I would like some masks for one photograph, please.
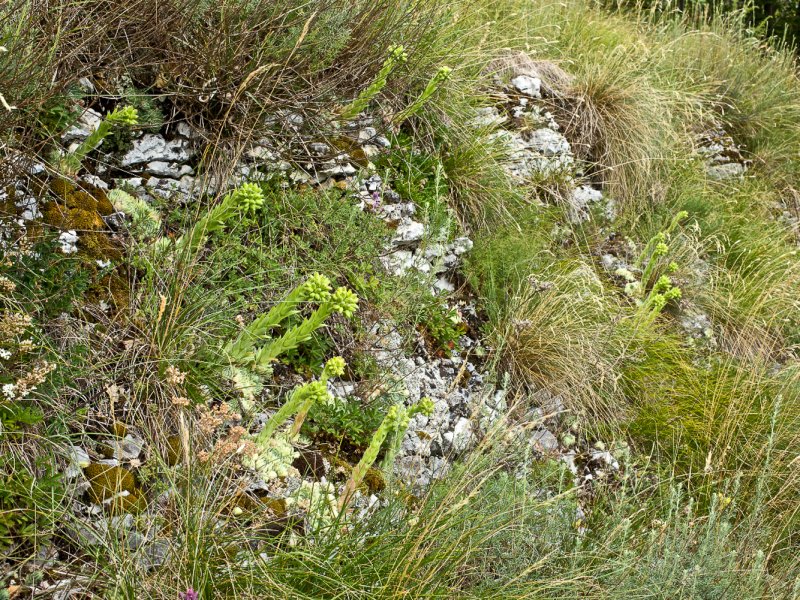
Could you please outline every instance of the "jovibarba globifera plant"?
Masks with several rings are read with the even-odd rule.
[[[441,66],[436,73],[428,82],[421,94],[408,106],[394,116],[393,122],[398,125],[418,113],[423,106],[450,77],[452,69],[446,66]]]
[[[278,357],[306,342],[334,312],[351,319],[358,306],[358,297],[349,289],[340,287],[333,291],[330,280],[323,275],[315,273],[289,293],[287,297],[267,312],[253,320],[239,335],[224,346],[223,355],[229,364],[228,375],[242,394],[246,405],[260,391],[262,378],[270,374],[272,364]],[[284,321],[297,313],[306,303],[317,303],[317,308],[299,324],[289,329],[279,336],[271,339],[269,334]],[[307,385],[320,384],[324,387],[324,381],[343,372],[344,366],[342,359],[332,359],[326,366],[319,381]],[[313,386],[301,393],[308,394],[313,393]],[[299,431],[302,420],[294,428]],[[304,417],[310,404],[305,408]]]
[[[64,175],[70,177],[78,173],[86,156],[101,144],[103,140],[111,134],[115,127],[132,126],[138,124],[138,114],[135,108],[126,106],[114,110],[105,117],[94,131],[73,151],[65,155],[58,160],[58,170]]]
[[[641,286],[643,290],[647,288],[654,271],[662,258],[668,254],[669,250],[668,242],[672,233],[684,219],[688,217],[687,211],[679,211],[673,218],[668,227],[651,238],[638,259],[638,265],[642,270]]]
[[[334,400],[327,390],[327,382],[329,378],[343,375],[346,364],[342,357],[333,357],[327,362],[319,380],[309,382],[295,388],[288,399],[268,421],[261,430],[251,438],[252,450],[243,457],[243,464],[255,471],[266,481],[287,475],[292,462],[297,455],[291,442],[297,437],[307,413],[314,404],[329,403]],[[288,431],[277,432],[288,420],[295,414],[294,422]]]
[[[368,87],[363,90],[355,100],[342,109],[340,116],[343,120],[351,119],[361,113],[378,94],[383,90],[387,83],[389,76],[396,66],[407,61],[407,54],[402,45],[394,45],[389,48],[388,56],[384,61],[380,70]]]
[[[221,202],[211,209],[199,220],[193,225],[189,231],[174,242],[174,250],[179,255],[189,258],[195,254],[206,239],[209,234],[224,229],[230,220],[239,213],[252,214],[262,207],[265,201],[264,192],[258,184],[252,183],[244,183],[224,197]],[[163,255],[173,244],[172,240],[168,238],[161,238],[155,242],[156,254]]]
[[[417,414],[432,415],[434,408],[433,402],[428,398],[423,398],[414,406],[407,408],[401,404],[392,405],[387,413],[378,429],[373,435],[371,442],[358,464],[354,467],[339,499],[339,510],[344,510],[358,487],[361,483],[369,470],[375,462],[384,443],[388,437],[392,436],[384,462],[384,468],[389,469],[397,452],[410,422],[411,418]]]
[[[389,76],[397,65],[407,62],[408,57],[402,45],[394,45],[389,48],[388,55],[378,73],[368,87],[363,90],[356,99],[342,109],[339,116],[345,120],[353,118],[366,109],[371,101],[385,88]],[[397,113],[393,118],[393,122],[398,125],[417,113],[451,75],[452,69],[446,66],[441,66],[437,71],[417,98],[408,106]]]
[[[650,239],[638,260],[638,265],[642,270],[641,282],[633,281],[626,286],[626,292],[636,299],[638,307],[637,318],[647,323],[651,322],[661,313],[668,303],[679,300],[682,296],[682,290],[676,286],[670,276],[677,272],[679,267],[677,263],[671,260],[664,268],[663,264],[669,254],[670,248],[668,243],[673,232],[688,215],[687,211],[680,211],[674,217],[667,228],[659,232]],[[659,276],[654,283],[650,285],[652,279],[659,270],[666,273]]]

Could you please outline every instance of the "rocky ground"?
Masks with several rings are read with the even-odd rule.
[[[354,143],[350,151],[339,151],[304,129],[302,116],[280,115],[281,128],[295,133],[288,145],[308,149],[305,161],[287,160],[288,151],[265,139],[248,148],[224,184],[227,189],[244,181],[277,180],[283,185],[341,189],[354,204],[390,225],[392,232],[380,261],[391,276],[420,278],[471,326],[452,352],[432,352],[421,336],[409,352],[394,322],[378,322],[369,330],[367,343],[389,386],[411,406],[426,396],[434,402],[433,415],[413,417],[394,464],[394,475],[418,493],[447,472],[455,460],[475,446],[494,425],[509,417],[508,390],[487,368],[486,359],[491,353],[479,336],[481,317],[476,301],[459,277],[459,266],[474,244],[467,236],[441,240],[418,215],[418,207],[391,188],[372,168],[371,159],[391,150],[391,142],[374,127],[375,120],[366,115],[344,129]],[[491,129],[490,138],[508,148],[507,171],[519,185],[555,178],[569,191],[561,195],[573,225],[597,217],[612,225],[615,217],[615,203],[587,179],[558,123],[548,110],[546,85],[529,69],[497,82],[491,94],[496,104],[478,110],[472,124],[477,129]],[[145,133],[134,139],[126,152],[106,156],[107,161],[80,178],[75,189],[102,190],[122,189],[151,204],[159,197],[187,202],[202,194],[224,193],[223,183],[197,171],[204,142],[202,135],[185,122],[177,122],[165,133]],[[144,437],[128,431],[121,436],[97,440],[97,446],[73,447],[66,475],[83,494],[73,507],[83,523],[79,535],[100,542],[104,531],[113,529],[145,565],[160,565],[170,550],[154,532],[159,502],[135,519],[129,514],[109,517],[104,507],[120,498],[94,494],[79,465],[91,462],[101,445],[105,450],[95,463],[111,468],[141,466],[148,453]],[[578,436],[574,417],[568,415],[561,398],[542,388],[535,396],[533,409],[504,423],[530,453],[531,459],[552,458],[567,464],[577,486],[590,488],[594,479],[620,476],[627,448],[588,444]],[[113,251],[104,256],[102,248],[112,248],[129,217],[122,206],[66,204],[66,214],[54,215],[51,201],[42,200],[41,177],[47,170],[43,164],[29,165],[30,179],[18,181],[13,197],[18,219],[6,225],[6,240],[21,239],[8,231],[44,221],[63,229],[58,241],[60,251],[70,255],[91,242],[100,249],[94,258],[99,268],[107,268],[121,257]],[[332,482],[337,466],[324,457],[319,465],[310,469],[307,448],[288,449],[286,474],[277,481],[263,481],[253,472],[249,488],[302,509],[301,497],[307,493],[306,507],[321,496],[334,498],[338,490]],[[748,166],[737,147],[725,132],[714,129],[700,135],[698,152],[706,162],[709,178],[720,179],[743,177]],[[88,108],[61,138],[64,149],[73,149],[98,127],[103,115]],[[601,263],[611,277],[640,274],[629,253],[613,251],[602,256]],[[706,314],[687,312],[682,319],[687,332],[708,344],[714,330]],[[345,402],[358,393],[353,384],[329,381],[330,393]],[[363,511],[381,501],[378,487],[354,502]],[[8,191],[0,192],[0,202],[10,200]],[[46,550],[41,557],[42,565],[52,559]],[[270,413],[262,413],[255,421],[265,422]]]

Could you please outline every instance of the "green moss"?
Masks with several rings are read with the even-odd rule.
[[[115,262],[119,262],[122,258],[122,252],[117,244],[107,235],[101,232],[84,233],[83,235],[79,235],[78,244],[79,249],[84,251],[89,257],[99,260],[109,260]]]
[[[106,465],[98,463],[93,463],[84,468],[84,473],[90,485],[87,493],[92,501],[99,504],[115,496],[124,490],[134,496],[139,495],[135,479],[132,473],[123,467]]]
[[[166,459],[168,466],[175,466],[181,463],[183,458],[181,438],[178,434],[169,436],[167,439]]]
[[[383,473],[377,468],[372,467],[368,469],[362,484],[366,485],[367,491],[371,494],[377,493],[383,490],[386,486],[386,482]]]
[[[57,228],[66,230],[71,229],[79,231],[90,231],[105,229],[105,224],[100,215],[96,210],[87,210],[79,208],[66,208],[55,202],[48,202],[43,206],[42,213],[44,222]]]

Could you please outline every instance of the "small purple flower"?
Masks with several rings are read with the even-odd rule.
[[[194,591],[192,587],[189,587],[185,593],[179,593],[180,600],[199,600],[199,596],[197,592]]]
[[[381,204],[381,194],[377,191],[373,191],[371,195],[371,199],[367,200],[367,204],[370,209],[373,210],[377,209]]]

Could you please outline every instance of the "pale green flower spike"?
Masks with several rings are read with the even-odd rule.
[[[407,410],[401,405],[393,405],[389,410],[385,418],[389,430],[396,432],[403,431],[407,428],[410,421],[410,417]]]
[[[667,301],[677,300],[682,297],[682,293],[681,289],[677,287],[674,287],[665,292],[664,296]]]
[[[255,212],[264,205],[265,200],[263,191],[260,186],[254,183],[245,183],[233,192],[233,201],[240,206],[243,211],[251,213]]]
[[[333,377],[339,377],[343,375],[345,371],[346,363],[342,357],[337,356],[328,360],[324,368],[322,377],[325,379]]]
[[[682,210],[677,213],[666,230],[666,234],[670,234],[680,223],[682,221],[688,217],[688,211]]]
[[[679,269],[679,265],[675,262],[674,261],[669,263],[667,270],[670,274],[672,274],[676,273]]]
[[[666,255],[669,251],[669,246],[663,242],[659,242],[656,246],[653,253],[657,256],[662,256]]]
[[[286,401],[269,420],[258,434],[257,438],[261,443],[272,437],[275,432],[282,425],[294,414],[299,412],[304,417],[310,407],[316,403],[330,403],[332,399],[327,390],[326,382],[318,380],[307,383],[294,389],[291,395]],[[296,434],[295,426],[299,432],[299,426],[302,422],[295,419],[292,435]]]
[[[377,458],[381,448],[388,435],[393,432],[397,435],[401,435],[407,427],[410,419],[407,410],[400,403],[391,407],[378,428],[373,435],[369,445],[358,464],[354,468],[348,481],[345,486],[339,499],[339,509],[343,510],[351,499],[356,490],[363,480],[367,472]]]
[[[430,416],[433,414],[435,406],[433,401],[428,397],[424,397],[415,405],[408,411],[410,416],[414,416],[416,414],[422,414],[426,416]]]
[[[138,114],[135,108],[128,106],[116,109],[108,114],[93,132],[73,152],[62,157],[59,161],[59,170],[66,175],[73,176],[80,171],[83,161],[88,154],[97,148],[110,133],[115,126],[129,126],[136,125],[138,121]]]
[[[443,83],[451,77],[452,69],[446,66],[442,66],[437,71],[435,75],[431,78],[423,91],[418,98],[413,101],[410,105],[398,113],[393,119],[396,124],[399,124],[417,113],[423,106],[436,92]]]
[[[299,407],[296,408],[297,413],[290,431],[290,438],[298,435],[305,419],[312,406],[316,404],[325,404],[330,406],[334,401],[333,397],[327,392],[327,378],[324,371],[320,380],[309,383],[304,386],[304,392],[300,397]]]
[[[408,60],[408,56],[404,49],[403,45],[393,45],[389,47],[389,56],[387,60],[391,59],[397,62],[404,63]]]
[[[350,290],[344,287],[340,287],[332,294],[330,301],[333,310],[342,314],[348,318],[352,317],[358,306],[358,298],[356,294]]]
[[[407,59],[407,55],[402,45],[394,45],[389,48],[388,55],[375,78],[366,89],[364,89],[354,101],[343,109],[340,116],[344,119],[350,119],[354,117],[364,110],[377,94],[379,94],[387,84],[388,77],[397,64],[404,63]]]
[[[138,124],[138,112],[133,106],[126,106],[114,110],[106,116],[105,121],[112,125],[123,125],[132,126]]]
[[[318,380],[306,384],[305,389],[305,401],[311,404],[324,403],[328,403],[330,400],[330,396],[327,390],[327,387],[324,381]]]
[[[667,301],[666,296],[662,294],[653,294],[650,298],[650,305],[652,309],[655,313],[660,313],[666,305]]]
[[[296,287],[284,300],[280,302],[268,312],[258,317],[240,334],[235,342],[231,342],[226,347],[225,352],[233,361],[242,362],[252,350],[255,343],[265,338],[270,329],[278,325],[288,317],[296,314],[298,305],[306,301],[326,302],[330,297],[331,284],[328,278],[318,273],[314,273],[304,282]]]
[[[657,281],[653,287],[653,292],[658,293],[662,293],[670,289],[672,285],[671,281],[668,276],[662,275]]]
[[[331,283],[330,279],[323,275],[318,273],[313,273],[303,285],[303,294],[305,300],[321,303],[329,300],[331,296]]]

